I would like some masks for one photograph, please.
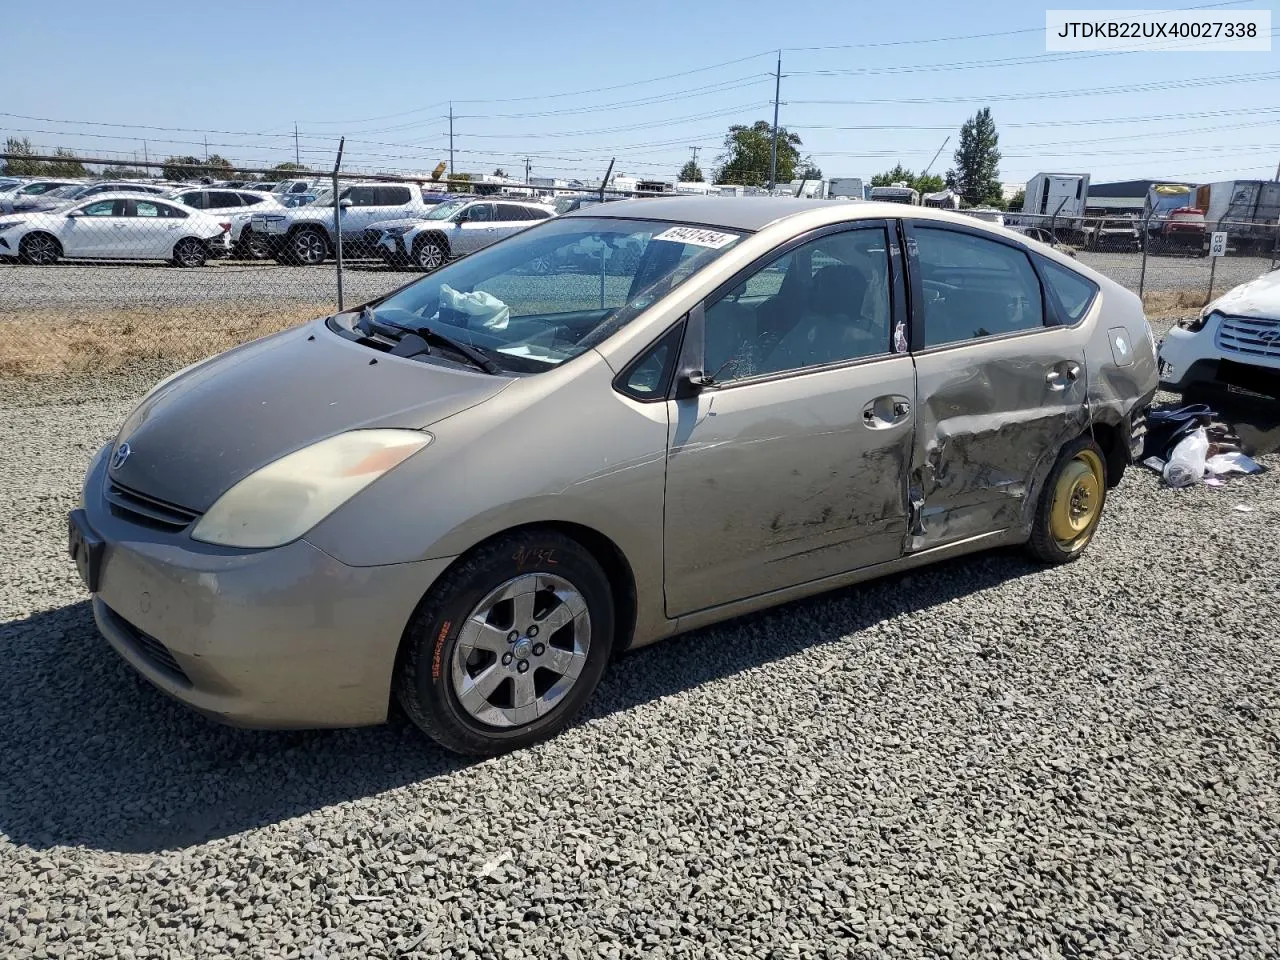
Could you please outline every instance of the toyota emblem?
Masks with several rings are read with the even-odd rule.
[[[124,464],[131,454],[131,448],[128,442],[124,442],[116,449],[111,462],[111,468],[116,471]]]

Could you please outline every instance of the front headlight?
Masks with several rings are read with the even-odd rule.
[[[1212,311],[1207,313],[1203,312],[1196,318],[1187,318],[1178,320],[1176,325],[1180,328],[1192,333],[1196,333],[1202,330],[1210,317],[1214,315],[1217,311]]]
[[[21,220],[12,220],[8,221],[0,222],[0,233],[2,233],[19,226],[25,221]]]
[[[191,535],[194,539],[209,543],[242,548],[272,548],[298,539],[360,490],[431,442],[430,434],[407,429],[370,429],[345,432],[294,452],[256,471],[226,491],[197,523]]]
[[[403,226],[395,226],[384,228],[382,231],[385,235],[398,237],[402,236],[414,227],[412,225],[407,225]]]

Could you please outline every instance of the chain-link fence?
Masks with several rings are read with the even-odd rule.
[[[134,361],[152,360],[179,365],[327,312],[377,297],[428,271],[550,217],[586,204],[657,192],[661,185],[635,190],[465,182],[379,175],[305,174],[286,180],[258,178],[250,171],[228,181],[171,183],[156,179],[74,181],[39,179],[0,195],[0,352],[0,375],[105,373]],[[1195,311],[1210,297],[1271,269],[1280,246],[1275,223],[1146,221],[1121,216],[1071,218],[973,212],[1060,248],[1143,295],[1151,312]],[[1215,232],[1226,233],[1226,256],[1208,256]],[[531,269],[550,272],[569,268],[563,264],[537,262]]]

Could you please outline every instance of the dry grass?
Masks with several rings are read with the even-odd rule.
[[[0,316],[0,377],[7,378],[86,375],[109,373],[139,362],[162,361],[182,365],[331,312],[332,305],[253,306],[225,304],[212,311],[207,307],[86,311],[71,315],[53,310],[37,310],[15,315]]]
[[[1207,302],[1207,290],[1203,289],[1148,291],[1143,296],[1143,302],[1146,314],[1152,318],[1165,318],[1184,315],[1190,312],[1198,312]]]

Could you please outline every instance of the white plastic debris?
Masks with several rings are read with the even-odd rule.
[[[510,315],[509,307],[502,301],[491,294],[482,291],[462,292],[442,283],[440,290],[440,305],[471,317],[481,319],[481,325],[487,329],[502,330],[507,328]]]
[[[1208,458],[1205,464],[1207,473],[1218,475],[1234,473],[1253,474],[1261,471],[1261,466],[1251,458],[1239,451],[1232,451],[1217,454]]]
[[[1178,442],[1164,468],[1163,478],[1170,487],[1187,487],[1203,480],[1209,443],[1206,431],[1202,426]]]

